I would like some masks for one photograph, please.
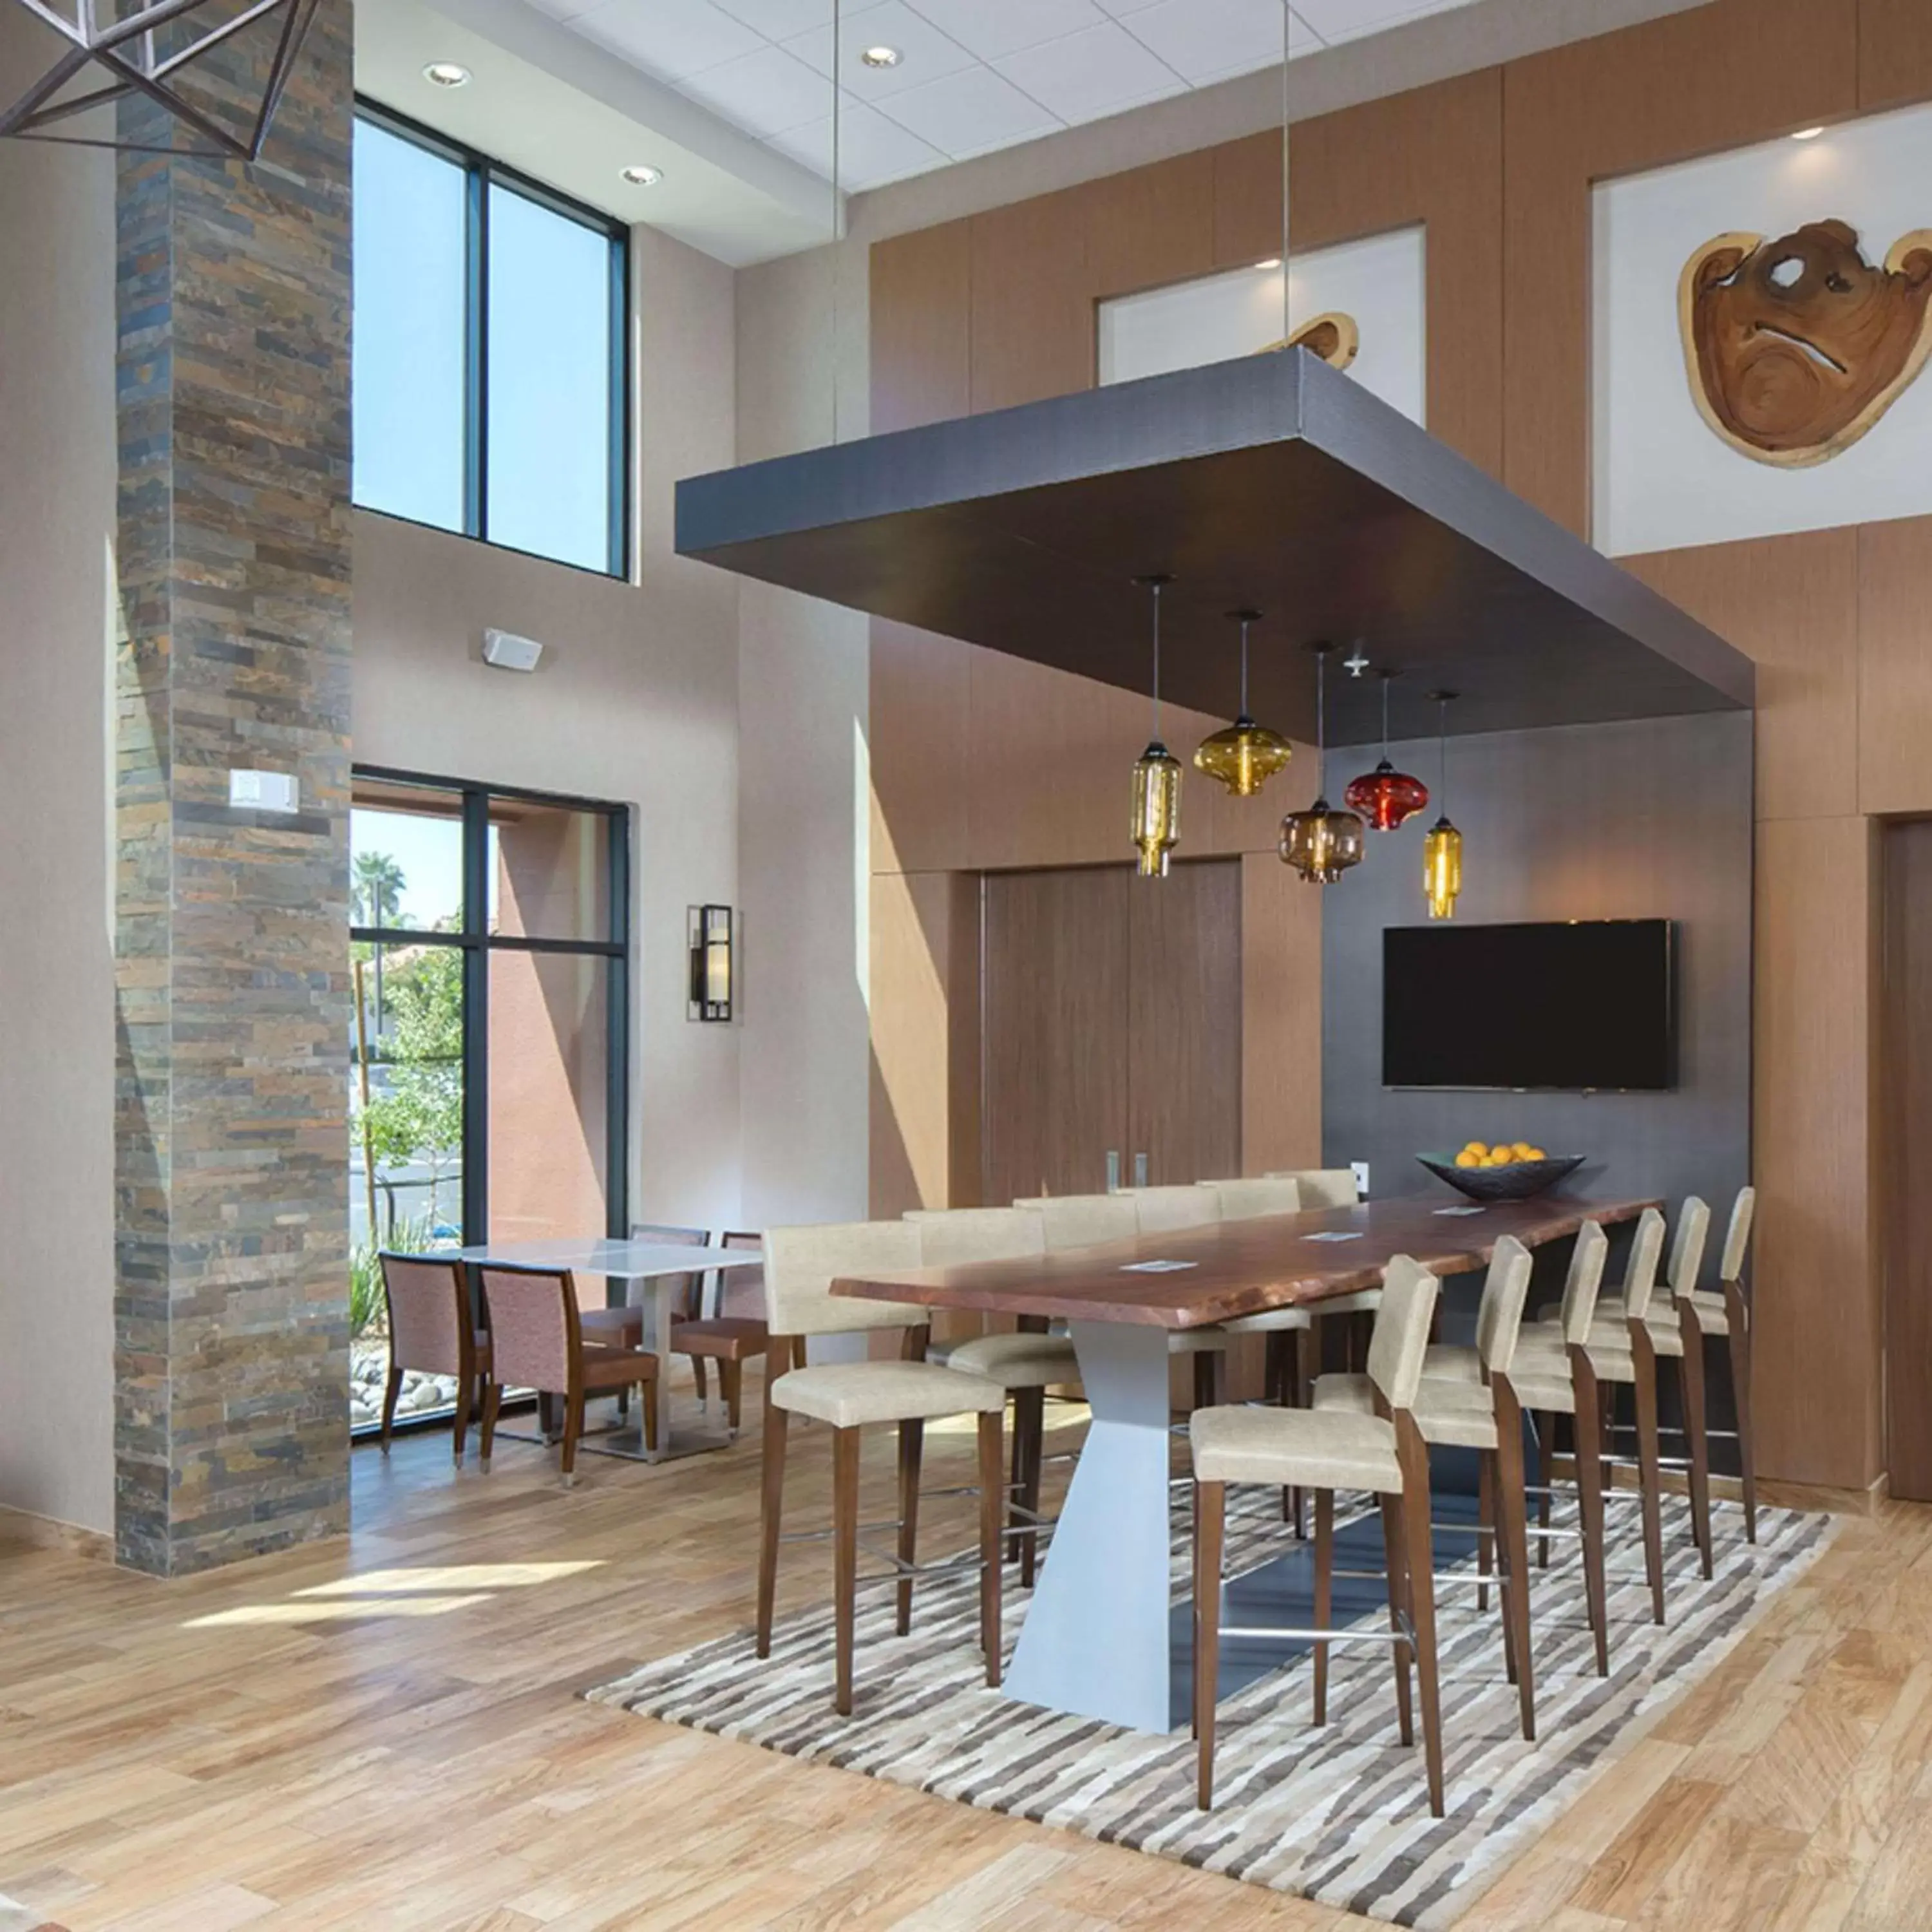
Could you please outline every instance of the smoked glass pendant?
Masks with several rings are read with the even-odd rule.
[[[1308,810],[1286,815],[1282,822],[1280,842],[1280,856],[1308,883],[1334,884],[1364,856],[1365,830],[1364,820],[1352,812],[1333,810],[1325,799],[1318,799]]]

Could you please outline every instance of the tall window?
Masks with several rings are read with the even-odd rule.
[[[622,226],[386,112],[362,106],[355,123],[354,499],[358,505],[586,568],[622,575],[626,569],[626,235]]]
[[[354,1036],[352,1042],[351,1152],[352,1318],[358,1400],[365,1409],[387,1364],[376,1253],[382,1246],[416,1251],[484,1240],[580,1240],[627,1232],[628,815],[621,806],[359,770],[353,778],[351,815]]]

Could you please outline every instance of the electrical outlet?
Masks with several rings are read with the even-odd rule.
[[[299,811],[299,781],[294,775],[246,769],[231,769],[229,773],[229,802],[231,808],[280,814],[295,814]]]
[[[1370,1192],[1370,1167],[1367,1161],[1357,1160],[1351,1163],[1358,1194],[1361,1198],[1366,1198]]]

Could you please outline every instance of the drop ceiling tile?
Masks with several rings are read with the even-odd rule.
[[[914,10],[982,60],[993,61],[1103,22],[1106,16],[1094,0],[908,0]]]
[[[841,112],[839,172],[842,188],[860,191],[944,165],[948,157],[874,108],[856,104]],[[830,178],[832,164],[830,116],[773,136],[768,146]]]
[[[1193,85],[1280,62],[1284,14],[1282,0],[1157,0],[1156,4],[1126,16],[1122,23],[1127,31]],[[1296,50],[1296,40],[1292,32],[1291,52]]]
[[[1298,9],[1310,25],[1325,41],[1336,42],[1379,32],[1424,16],[1466,4],[1468,0],[1296,0]]]
[[[1096,119],[1144,101],[1186,90],[1187,82],[1118,24],[1105,22],[994,62],[994,66],[1048,110],[1070,124]]]
[[[882,104],[883,112],[956,160],[1042,136],[1064,124],[989,67],[976,66],[892,96]]]
[[[878,3],[842,13],[839,37],[842,82],[859,98],[878,100],[973,67],[974,56],[900,0],[878,0]],[[832,67],[832,35],[829,24],[784,41],[786,50],[829,78]],[[893,47],[904,56],[898,65],[884,69],[867,66],[860,58],[865,48],[879,45]]]
[[[836,0],[713,0],[722,10],[769,39],[779,41],[829,22]]]
[[[764,44],[760,36],[706,0],[604,0],[572,22],[574,28],[658,77],[674,81],[755,51]]]
[[[752,53],[707,69],[680,83],[682,92],[749,132],[764,138],[828,114],[830,82],[778,46],[767,44]]]

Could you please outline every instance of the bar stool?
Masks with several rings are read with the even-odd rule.
[[[1326,1722],[1328,1645],[1333,1641],[1376,1640],[1393,1645],[1401,1740],[1414,1742],[1408,1676],[1412,1650],[1418,1680],[1430,1808],[1436,1816],[1444,1814],[1427,1453],[1414,1413],[1437,1294],[1436,1279],[1407,1256],[1390,1262],[1368,1358],[1376,1413],[1224,1406],[1197,1411],[1190,1421],[1194,1489],[1194,1711],[1198,1750],[1197,1804],[1211,1809],[1226,1484],[1245,1482],[1310,1489],[1316,1493],[1315,1624],[1306,1630],[1228,1628],[1228,1635],[1303,1637],[1314,1642],[1314,1722]],[[1388,1633],[1330,1629],[1334,1496],[1338,1489],[1372,1490],[1379,1498],[1387,1559],[1391,1627]]]
[[[1520,1241],[1507,1234],[1499,1239],[1492,1256],[1478,1311],[1475,1358],[1478,1380],[1429,1376],[1426,1370],[1414,1403],[1414,1420],[1425,1445],[1471,1448],[1479,1454],[1478,1606],[1486,1610],[1492,1545],[1500,1538],[1502,1627],[1506,1668],[1519,1690],[1522,1736],[1534,1742],[1522,1412],[1510,1376],[1533,1268],[1533,1258]],[[1314,1383],[1312,1406],[1318,1411],[1375,1414],[1375,1385],[1366,1374],[1330,1374]],[[1467,1532],[1466,1524],[1433,1526]],[[1444,1581],[1466,1582],[1465,1576],[1455,1574]]]
[[[1297,1185],[1301,1209],[1307,1212],[1351,1208],[1360,1204],[1360,1189],[1353,1168],[1271,1171],[1267,1179],[1292,1180]],[[1378,1304],[1380,1290],[1371,1288],[1348,1295],[1325,1299],[1312,1309],[1318,1322],[1351,1317],[1372,1317]],[[1360,1318],[1348,1323],[1348,1366],[1354,1368],[1360,1358],[1360,1334],[1366,1323]],[[1318,1325],[1313,1350],[1318,1358],[1321,1330]]]
[[[922,1360],[928,1334],[926,1312],[914,1306],[832,1294],[831,1284],[838,1276],[916,1269],[922,1264],[918,1228],[904,1221],[776,1228],[765,1233],[764,1272],[768,1336],[756,1654],[770,1654],[789,1416],[798,1414],[829,1426],[833,1432],[833,1556],[836,1647],[835,1709],[842,1716],[852,1712],[861,1430],[869,1424],[896,1423],[898,1430],[899,1508],[895,1528],[897,1552],[885,1558],[897,1590],[897,1630],[910,1630],[913,1585],[922,1570],[915,1556],[925,1422],[967,1413],[978,1416],[980,1635],[988,1686],[1000,1682],[1000,1537],[1004,1493],[1002,1432],[1006,1392],[996,1382]],[[793,1338],[808,1335],[855,1335],[895,1328],[902,1333],[902,1358],[791,1366]]]
[[[1673,1270],[1672,1286],[1685,1340],[1687,1363],[1694,1354],[1702,1372],[1704,1345],[1715,1340],[1727,1344],[1732,1371],[1743,1504],[1748,1541],[1755,1545],[1757,1532],[1752,1426],[1750,1312],[1742,1277],[1754,1217],[1755,1188],[1746,1185],[1736,1198],[1720,1259],[1719,1290],[1706,1292],[1696,1287],[1694,1276],[1681,1280]],[[1697,1347],[1690,1347],[1690,1336],[1697,1337]]]
[[[1006,1546],[1007,1561],[1018,1561],[1023,1588],[1034,1583],[1040,1533],[1048,1526],[1038,1513],[1044,1453],[1046,1397],[1049,1387],[1078,1384],[1080,1375],[1074,1345],[1068,1336],[1033,1330],[984,1334],[949,1344],[942,1355],[945,1365],[998,1382],[1012,1400],[1014,1418]],[[1018,1207],[941,1210],[915,1210],[904,1217],[920,1231],[921,1265],[931,1268],[1040,1258],[1046,1252],[1042,1217]]]
[[[1584,1348],[1597,1384],[1628,1385],[1633,1392],[1646,1571],[1652,1595],[1653,1620],[1660,1625],[1666,1620],[1661,1522],[1661,1473],[1658,1412],[1657,1353],[1648,1318],[1664,1243],[1665,1222],[1659,1210],[1650,1208],[1639,1219],[1620,1292],[1612,1302],[1617,1315],[1595,1312],[1584,1339]],[[1567,1355],[1574,1368],[1575,1351],[1568,1341],[1567,1319],[1562,1342],[1548,1323],[1523,1338],[1520,1349],[1526,1373],[1541,1376],[1558,1372]],[[1597,1434],[1588,1452],[1604,1468],[1618,1460],[1604,1449],[1606,1417],[1600,1413]],[[1578,1416],[1579,1466],[1586,1458],[1581,1414]],[[1546,1479],[1550,1444],[1546,1438],[1541,1442]]]

